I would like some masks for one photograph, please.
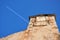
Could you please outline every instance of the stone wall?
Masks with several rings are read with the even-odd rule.
[[[59,34],[59,38],[58,39],[60,40],[60,32]]]
[[[53,15],[37,15],[39,16],[34,16],[30,17],[30,21],[29,26],[30,24],[29,28],[31,28],[32,32],[31,32],[33,37],[32,40],[59,40],[57,39],[58,37],[58,32],[59,34],[58,29],[56,23],[55,16]],[[34,34],[35,34],[35,35],[34,36]]]
[[[58,39],[59,35],[58,36],[59,33],[58,28],[56,22],[55,15],[51,14],[45,14],[41,15],[31,16],[30,19],[29,26],[28,24],[27,30],[21,32],[15,33],[4,38],[2,39],[5,40],[60,40]]]

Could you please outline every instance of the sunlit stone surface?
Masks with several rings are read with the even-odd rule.
[[[21,32],[16,33],[3,38],[1,39],[4,40],[60,40],[60,38],[58,28],[56,23],[55,16],[54,14],[44,14],[42,15],[31,16],[30,18],[30,21],[28,26],[26,30]]]

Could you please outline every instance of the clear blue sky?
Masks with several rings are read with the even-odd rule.
[[[25,30],[27,28],[28,24],[26,23],[26,19],[29,22],[29,16],[36,15],[36,14],[42,14],[43,13],[43,14],[52,14],[52,13],[55,13],[56,14],[56,22],[57,22],[57,24],[60,31],[60,0],[0,0],[0,37],[5,37],[6,36],[16,32],[19,32],[19,31]],[[23,16],[21,17],[21,16]],[[23,18],[22,18],[23,17]]]

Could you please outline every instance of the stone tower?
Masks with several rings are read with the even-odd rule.
[[[59,40],[57,39],[58,37],[58,32],[59,34],[56,22],[56,16],[53,14],[40,14],[42,15],[31,16],[30,19],[29,27],[27,27],[31,30],[32,36],[32,40]]]
[[[30,20],[29,24],[27,28],[27,30],[13,34],[6,37],[1,40],[58,40],[58,33],[59,35],[58,28],[56,22],[56,16],[53,14],[39,14],[41,15],[30,16],[29,20],[30,18]]]

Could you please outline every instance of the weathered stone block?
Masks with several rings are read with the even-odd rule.
[[[42,14],[44,15],[39,15],[30,17],[30,21],[27,29],[24,31],[13,34],[6,37],[2,38],[2,40],[60,40],[60,37],[57,25],[55,19],[55,15],[51,14]]]

